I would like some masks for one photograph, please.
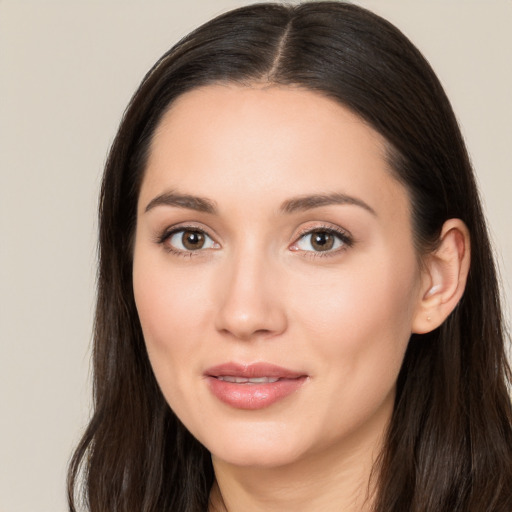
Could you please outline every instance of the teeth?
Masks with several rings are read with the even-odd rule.
[[[217,376],[218,380],[220,380],[232,383],[243,384],[253,384],[272,383],[277,382],[280,378],[265,377],[253,378],[247,378],[231,376]]]

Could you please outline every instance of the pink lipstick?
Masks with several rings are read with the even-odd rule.
[[[223,364],[207,369],[205,373],[211,392],[221,401],[235,408],[250,410],[261,409],[267,407],[297,391],[306,380],[307,375],[268,363],[261,362],[247,365],[232,363]]]

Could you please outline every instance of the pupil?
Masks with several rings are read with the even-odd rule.
[[[205,239],[203,234],[199,232],[195,231],[185,231],[183,235],[182,240],[183,245],[186,249],[193,250],[201,249],[204,244]]]
[[[315,232],[312,237],[312,246],[317,250],[322,251],[326,251],[332,248],[334,244],[334,237],[330,234],[326,232]]]

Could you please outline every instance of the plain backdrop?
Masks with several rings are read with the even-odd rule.
[[[72,448],[79,438],[89,413],[90,393],[90,343],[94,299],[97,195],[103,164],[122,112],[138,83],[155,60],[177,40],[203,21],[232,7],[251,3],[231,0],[110,0],[94,1],[80,0],[52,1],[0,0],[0,512],[65,512],[65,470]],[[512,188],[512,29],[512,0],[360,0],[360,4],[371,8],[399,26],[426,55],[444,84],[462,126],[478,176],[503,275],[504,291],[509,297],[507,314],[510,319],[512,268],[511,192]]]

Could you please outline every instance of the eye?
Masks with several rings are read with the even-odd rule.
[[[318,229],[311,230],[304,234],[295,242],[291,248],[293,250],[297,250],[313,252],[333,252],[346,246],[352,246],[352,241],[346,234],[333,229],[320,228]]]
[[[169,250],[179,252],[192,252],[204,249],[218,248],[218,244],[210,237],[205,232],[198,229],[189,229],[182,229],[176,230],[167,235],[163,241],[164,244],[168,246]]]

